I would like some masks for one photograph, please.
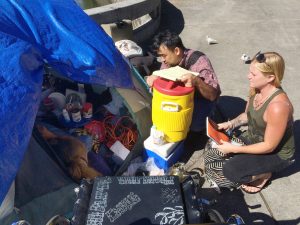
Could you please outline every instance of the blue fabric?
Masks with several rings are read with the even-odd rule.
[[[0,5],[0,122],[1,127],[0,132],[0,203],[2,202],[17,172],[30,138],[41,95],[41,86],[43,78],[43,64],[46,62],[57,71],[74,80],[84,83],[95,83],[110,86],[129,88],[133,87],[128,65],[115,47],[111,38],[77,6],[73,0],[1,0]]]

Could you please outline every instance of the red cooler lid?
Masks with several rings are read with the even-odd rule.
[[[154,81],[153,87],[159,92],[166,95],[173,96],[179,96],[186,95],[192,92],[195,89],[192,87],[185,87],[183,82],[176,82],[159,77],[159,78]]]

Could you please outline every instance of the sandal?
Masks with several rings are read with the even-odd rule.
[[[254,194],[258,193],[262,190],[267,188],[271,183],[271,181],[269,178],[262,186],[258,186],[252,185],[249,183],[250,184],[245,184],[241,185],[241,189],[245,192],[249,194]],[[245,186],[257,188],[257,191],[252,192],[245,189]]]

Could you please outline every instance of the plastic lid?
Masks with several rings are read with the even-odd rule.
[[[159,92],[166,95],[175,96],[179,96],[186,95],[192,92],[193,92],[194,88],[192,87],[185,87],[183,82],[176,82],[162,78],[159,77],[159,78],[154,81],[154,88]]]

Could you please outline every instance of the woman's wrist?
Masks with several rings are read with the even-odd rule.
[[[234,123],[230,120],[228,120],[228,123],[227,121],[229,129],[234,129]]]

